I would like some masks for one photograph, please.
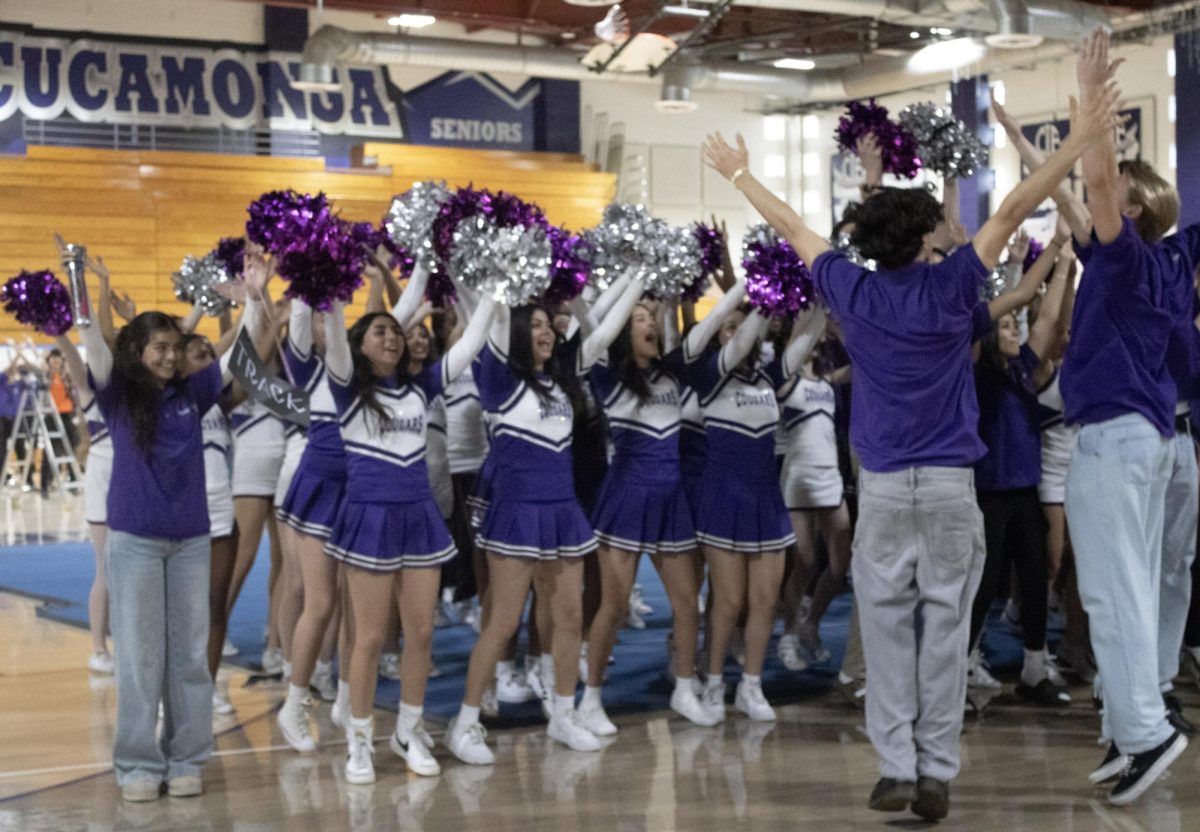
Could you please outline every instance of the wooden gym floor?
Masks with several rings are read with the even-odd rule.
[[[617,718],[622,733],[600,754],[583,754],[548,743],[542,728],[492,731],[499,762],[492,769],[463,766],[438,747],[445,771],[437,778],[410,777],[385,743],[395,715],[378,712],[377,783],[372,787],[347,787],[341,774],[343,745],[323,706],[318,717],[324,742],[316,755],[300,756],[285,747],[272,718],[283,691],[265,684],[247,687],[244,671],[221,673],[238,712],[217,719],[217,754],[205,770],[206,795],[197,799],[164,799],[152,804],[122,804],[109,765],[116,696],[111,678],[90,676],[84,667],[90,645],[85,632],[36,617],[37,602],[0,593],[0,832],[47,830],[336,830],[588,830],[849,830],[932,827],[911,816],[873,814],[863,804],[876,776],[874,756],[862,728],[862,715],[833,693],[781,709],[778,725],[755,725],[735,715],[717,729],[691,727],[662,713]],[[1029,830],[1176,832],[1200,829],[1197,750],[1189,749],[1165,779],[1131,809],[1111,809],[1084,777],[1103,755],[1095,741],[1097,722],[1081,688],[1071,709],[1055,713],[1028,708],[1001,696],[978,721],[969,720],[964,736],[964,772],[954,785],[952,814],[939,829],[978,832]],[[1181,692],[1193,706],[1200,699],[1191,689]]]

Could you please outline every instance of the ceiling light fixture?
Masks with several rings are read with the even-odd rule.
[[[686,1],[681,5],[669,5],[662,7],[661,12],[667,15],[686,16],[700,18],[706,18],[710,16],[710,10],[688,6]]]
[[[789,58],[783,58],[773,62],[773,66],[780,69],[799,70],[804,71],[813,70],[816,66],[815,61],[807,59]]]
[[[388,18],[388,24],[394,26],[411,29],[428,27],[436,22],[436,18],[432,15],[420,14],[411,14],[405,13],[394,16]]]
[[[982,44],[969,38],[960,38],[951,40],[936,42],[924,47],[913,54],[907,64],[909,70],[918,73],[927,73],[959,69],[976,62],[982,58],[986,51]]]

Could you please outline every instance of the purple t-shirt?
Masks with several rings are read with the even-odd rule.
[[[167,387],[160,395],[157,431],[152,447],[146,453],[136,444],[134,430],[118,377],[106,387],[97,391],[89,373],[89,382],[111,434],[114,455],[111,485],[107,500],[107,524],[111,529],[143,537],[179,540],[209,534],[210,528],[206,497],[201,418],[219,399],[222,387],[220,366],[215,361],[209,367]]]
[[[814,283],[842,327],[854,374],[851,415],[851,441],[867,471],[885,472],[921,466],[969,467],[986,453],[977,432],[978,412],[971,362],[971,342],[977,331],[980,291],[987,274],[972,245],[966,245],[939,264],[914,263],[899,269],[870,272],[850,262],[842,252],[831,250],[818,257],[813,265]]]
[[[1021,345],[1018,357],[1008,360],[1005,374],[1001,373],[982,360],[976,365],[976,387],[980,414],[979,434],[988,451],[975,465],[975,486],[981,490],[1005,490],[1035,487],[1041,480],[1041,432],[1037,396],[1032,377],[1041,360],[1028,345]]]
[[[1192,312],[1193,276],[1200,256],[1200,225],[1193,225],[1152,245],[1141,240],[1131,219],[1124,218],[1120,235],[1107,245],[1094,237],[1089,247],[1076,248],[1085,267],[1074,306],[1070,341],[1062,367],[1061,390],[1066,407],[1065,421],[1076,425],[1106,421],[1130,413],[1142,414],[1165,436],[1173,435],[1177,392],[1166,362],[1169,333]]]
[[[0,372],[0,418],[15,419],[22,389],[21,382],[10,382],[6,374]]]

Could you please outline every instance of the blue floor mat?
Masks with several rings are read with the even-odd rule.
[[[667,709],[674,682],[668,674],[666,641],[670,626],[670,608],[660,581],[648,559],[643,558],[637,575],[646,601],[653,609],[644,630],[622,629],[603,693],[606,708],[613,714]],[[45,600],[39,614],[49,619],[87,628],[87,598],[94,571],[93,549],[89,542],[0,547],[0,589]],[[822,625],[822,640],[833,655],[828,661],[798,674],[785,670],[775,657],[775,630],[763,675],[764,691],[771,701],[780,704],[824,694],[832,685],[841,661],[847,638],[851,596],[847,593],[834,600]],[[463,695],[467,663],[476,636],[468,625],[458,624],[435,630],[433,655],[442,676],[429,680],[425,709],[431,716],[447,718],[455,713]],[[255,671],[259,670],[267,616],[267,582],[270,562],[266,544],[261,547],[230,622],[229,637],[241,652],[229,662]],[[1004,671],[1020,667],[1023,647],[1015,631],[999,617],[999,604],[990,617],[984,640],[984,650],[993,669]],[[532,722],[541,719],[537,702],[518,706],[502,705],[502,720],[509,724]],[[376,697],[379,706],[395,710],[399,696],[399,683],[381,678]],[[727,664],[728,681],[736,681],[736,667]]]

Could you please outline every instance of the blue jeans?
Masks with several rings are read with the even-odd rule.
[[[110,530],[107,557],[110,614],[118,695],[117,726],[112,757],[119,785],[140,781],[158,782],[198,774],[212,751],[212,683],[207,664],[211,547],[208,535],[179,540],[148,538]],[[156,739],[157,708],[161,700],[165,714],[161,737]]]
[[[1075,555],[1080,596],[1089,618],[1091,641],[1102,681],[1106,719],[1112,738],[1124,754],[1136,754],[1152,749],[1172,735],[1159,690],[1159,622],[1165,498],[1175,456],[1175,444],[1140,414],[1128,414],[1100,423],[1084,425],[1075,438],[1066,485],[1065,506]]]
[[[1179,657],[1192,594],[1191,567],[1196,554],[1198,514],[1200,510],[1200,495],[1195,446],[1191,434],[1176,434],[1174,460],[1166,491],[1165,514],[1160,585],[1158,682],[1162,691],[1171,691],[1173,680],[1179,671]]]
[[[970,468],[921,467],[886,473],[860,472],[859,511],[853,546],[854,586],[866,664],[866,723],[868,735],[880,758],[880,776],[909,781],[925,776],[948,781],[958,774],[960,763],[959,737],[963,723],[970,617],[985,561],[984,521],[975,496],[973,472]]]

